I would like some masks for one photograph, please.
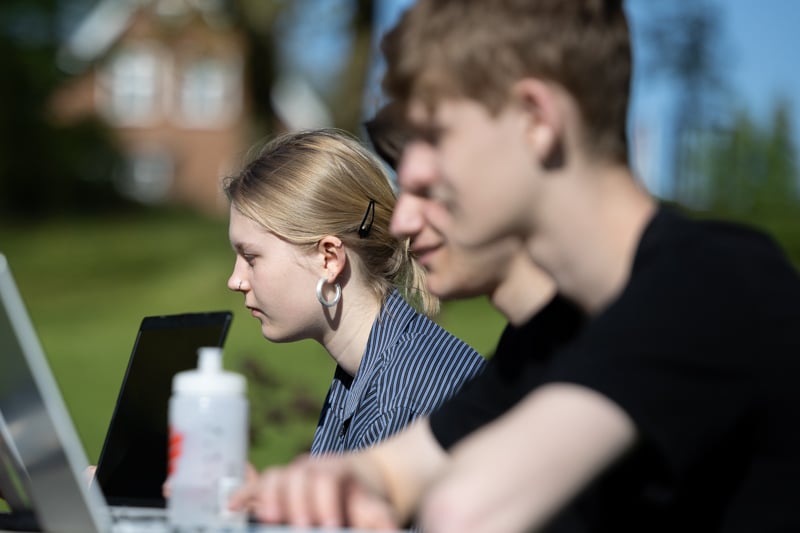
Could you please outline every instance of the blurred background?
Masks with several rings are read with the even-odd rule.
[[[312,342],[276,345],[262,339],[258,325],[225,284],[234,260],[227,240],[227,206],[219,188],[220,178],[238,168],[250,147],[283,130],[336,125],[364,138],[362,125],[384,101],[379,86],[382,67],[376,44],[411,0],[5,0],[0,6],[0,248],[8,259],[90,460],[96,462],[140,320],[149,315],[230,308],[236,314],[226,347],[226,367],[248,375],[252,410],[251,460],[258,466],[289,459],[309,445],[334,366],[327,354]],[[659,198],[682,205],[693,214],[744,221],[766,229],[778,239],[794,262],[800,265],[800,181],[797,164],[800,76],[793,55],[800,4],[792,0],[672,0],[627,0],[635,49],[635,69],[630,121],[631,157],[641,181]],[[445,304],[438,321],[489,357],[505,322],[482,298]]]

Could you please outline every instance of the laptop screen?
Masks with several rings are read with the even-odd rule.
[[[197,367],[197,348],[204,346],[223,346],[232,317],[229,311],[145,317],[141,324],[106,437],[95,474],[109,505],[154,507],[165,506],[162,489],[167,469],[167,414],[173,376],[178,372]]]

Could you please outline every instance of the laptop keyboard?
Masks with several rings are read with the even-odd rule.
[[[113,533],[159,533],[169,531],[166,509],[162,508],[132,507],[127,507],[115,506],[111,508],[112,524],[112,529]]]
[[[112,533],[166,533],[170,531],[168,524],[165,520],[148,519],[142,518],[140,519],[126,518],[118,521],[114,520],[112,527]]]

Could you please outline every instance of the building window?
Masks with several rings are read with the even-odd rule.
[[[241,68],[238,62],[213,58],[197,58],[188,63],[183,70],[177,85],[177,95],[179,115],[178,120],[183,126],[199,128],[224,127],[238,117],[241,107]]]
[[[159,116],[162,100],[162,65],[154,49],[147,47],[130,47],[117,52],[103,70],[100,77],[100,103],[104,112],[113,123],[123,126],[144,126],[152,124]]]
[[[129,156],[125,166],[117,176],[116,183],[119,191],[125,196],[144,204],[160,204],[167,200],[174,181],[175,163],[173,156],[165,148],[155,147],[140,149]]]

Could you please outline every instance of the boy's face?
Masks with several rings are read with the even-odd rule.
[[[537,181],[531,174],[534,158],[528,143],[529,115],[511,104],[495,116],[476,101],[461,99],[441,99],[432,109],[419,102],[412,102],[409,108],[409,118],[415,130],[418,141],[427,150],[406,149],[402,156],[399,174],[402,188],[404,169],[412,169],[427,176],[429,193],[434,202],[428,202],[425,215],[454,245],[468,249],[486,246],[508,236],[527,237],[529,212]]]
[[[461,298],[492,293],[502,281],[514,254],[521,249],[521,241],[515,238],[507,238],[479,247],[466,248],[449,241],[438,227],[438,223],[448,224],[450,217],[444,206],[429,197],[430,187],[437,177],[430,172],[436,165],[428,159],[434,156],[433,148],[424,141],[413,141],[406,145],[405,151],[409,154],[398,169],[398,178],[400,193],[392,215],[391,231],[400,238],[410,238],[412,249],[427,272],[426,282],[430,291],[443,299]]]

